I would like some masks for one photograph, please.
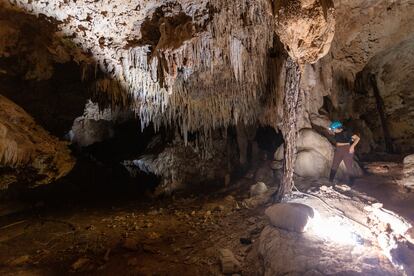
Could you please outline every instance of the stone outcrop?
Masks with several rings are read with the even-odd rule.
[[[355,109],[365,121],[373,133],[373,137],[379,148],[385,151],[387,143],[391,144],[391,150],[398,152],[409,152],[414,150],[414,89],[412,85],[414,72],[414,37],[411,37],[397,45],[381,52],[370,60],[364,69],[359,75],[355,99]]]
[[[98,142],[102,142],[109,139],[113,138],[115,133],[114,126],[127,120],[134,117],[131,112],[125,111],[119,108],[106,108],[102,110],[99,108],[98,104],[94,103],[89,100],[85,106],[84,114],[74,120],[72,127],[67,135],[69,140],[79,146],[82,147],[88,146]]]
[[[408,188],[413,189],[414,189],[414,154],[413,154],[405,157],[403,161],[403,172],[402,185]]]
[[[203,184],[216,181],[224,186],[228,180],[229,174],[234,165],[234,161],[237,160],[235,154],[236,148],[227,141],[219,138],[213,141],[212,145],[205,148],[198,148],[193,142],[185,146],[183,139],[176,138],[172,143],[153,153],[144,154],[137,159],[132,161],[133,165],[142,172],[151,173],[161,178],[161,183],[157,188],[156,195],[169,194],[176,190],[182,189],[191,185]],[[150,147],[155,147],[156,141],[159,137],[158,135],[150,144],[148,148],[148,152],[155,151]]]
[[[369,204],[363,199],[366,195],[356,192],[352,193],[352,197],[346,196],[328,187],[323,187],[318,191],[309,192],[311,196],[301,193],[293,194],[284,204],[299,204],[314,211],[305,233],[299,233],[293,229],[288,230],[273,226],[272,222],[263,229],[258,240],[257,250],[264,270],[264,275],[278,275],[282,274],[291,275],[400,275],[412,273],[412,263],[413,249],[406,245],[406,239],[402,236],[411,226],[407,220],[392,211],[384,209],[381,203],[377,202]],[[284,219],[279,217],[281,225],[286,221],[292,221],[296,213],[291,213],[291,217]]]
[[[41,127],[21,108],[6,98],[0,95],[0,168],[1,172],[0,177],[0,189],[5,189],[10,185],[15,183],[26,184],[33,186],[45,184],[64,176],[71,170],[74,165],[75,161],[65,143],[50,135]]]
[[[388,122],[393,143],[396,151],[401,152],[407,151],[413,143],[410,139],[412,132],[411,120],[412,112],[409,108],[411,90],[404,84],[410,82],[413,75],[411,65],[412,56],[410,52],[414,26],[414,7],[410,1],[396,1],[392,2],[384,0],[374,2],[342,0],[335,2],[336,23],[335,28],[335,35],[331,45],[330,53],[312,65],[305,66],[302,87],[306,92],[304,104],[308,113],[308,125],[320,125],[325,123],[321,116],[326,116],[331,119],[350,120],[356,124],[351,126],[361,135],[361,150],[365,153],[375,150],[385,151],[382,130],[380,126],[380,119],[369,83],[365,83],[364,88],[367,92],[361,95],[359,85],[359,72],[364,71],[375,74],[385,105],[385,110],[388,115]]]

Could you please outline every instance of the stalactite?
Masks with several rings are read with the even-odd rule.
[[[120,103],[132,106],[140,119],[142,128],[152,123],[157,130],[161,125],[175,125],[179,127],[182,135],[186,141],[187,132],[197,132],[208,137],[211,128],[227,127],[239,122],[249,124],[256,121],[260,113],[260,98],[265,94],[268,77],[266,59],[268,50],[272,42],[272,17],[263,17],[269,5],[265,0],[254,3],[247,1],[229,3],[220,1],[214,1],[215,9],[220,11],[212,20],[207,30],[186,41],[179,48],[158,50],[152,54],[148,46],[139,46],[119,51],[122,55],[122,65],[114,67],[113,81],[101,80],[97,81],[97,89],[107,94],[112,106]],[[107,71],[109,67],[101,61],[100,68]],[[240,17],[240,13],[247,17],[244,22]],[[122,89],[126,89],[129,93],[122,93]],[[245,26],[245,22],[250,22],[250,26]],[[233,72],[228,72],[231,67]]]
[[[294,184],[293,175],[294,177],[294,167],[296,159],[296,143],[298,131],[297,124],[297,117],[300,112],[300,89],[301,73],[299,65],[292,58],[288,57],[286,63],[286,75],[284,91],[283,108],[283,117],[281,126],[281,130],[284,137],[285,143],[283,170],[282,180],[274,200],[279,201],[287,194],[291,192]]]

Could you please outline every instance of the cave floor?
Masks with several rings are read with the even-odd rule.
[[[53,210],[45,206],[33,212],[16,215],[3,220],[0,229],[0,275],[61,275],[71,273],[94,275],[220,275],[220,268],[217,250],[221,248],[229,248],[239,257],[245,257],[251,248],[251,242],[255,240],[266,223],[261,206],[254,209],[243,208],[240,204],[243,194],[248,194],[248,190],[243,190],[240,185],[213,196],[177,195],[175,198],[142,202],[115,203],[111,206],[74,206]],[[239,239],[245,239],[242,244]]]
[[[229,248],[241,262],[243,267],[242,275],[257,275],[260,264],[249,259],[249,254],[254,248],[254,242],[267,223],[263,213],[265,206],[261,205],[250,209],[242,202],[248,195],[253,179],[243,179],[236,185],[209,196],[205,194],[190,193],[174,196],[173,198],[141,201],[113,202],[97,206],[76,203],[54,208],[47,205],[38,206],[31,210],[0,217],[0,275],[62,275],[66,274],[107,275],[221,275],[218,249]],[[400,169],[397,165],[370,163],[365,165],[371,174],[358,180],[353,188],[383,202],[385,207],[398,213],[414,223],[414,193],[408,193],[394,184]]]

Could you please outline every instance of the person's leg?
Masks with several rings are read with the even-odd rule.
[[[331,182],[333,182],[334,179],[339,166],[343,158],[344,151],[343,151],[342,147],[336,147],[334,154],[332,165],[330,173],[329,180]]]
[[[349,180],[349,184],[352,185],[353,183],[353,163],[354,155],[353,153],[349,153],[349,149],[348,147],[348,152],[345,153],[343,159],[345,164],[347,175]]]

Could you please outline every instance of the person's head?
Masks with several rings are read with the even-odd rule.
[[[343,131],[343,124],[339,121],[334,121],[330,124],[329,129],[330,130],[335,133],[338,133]]]

